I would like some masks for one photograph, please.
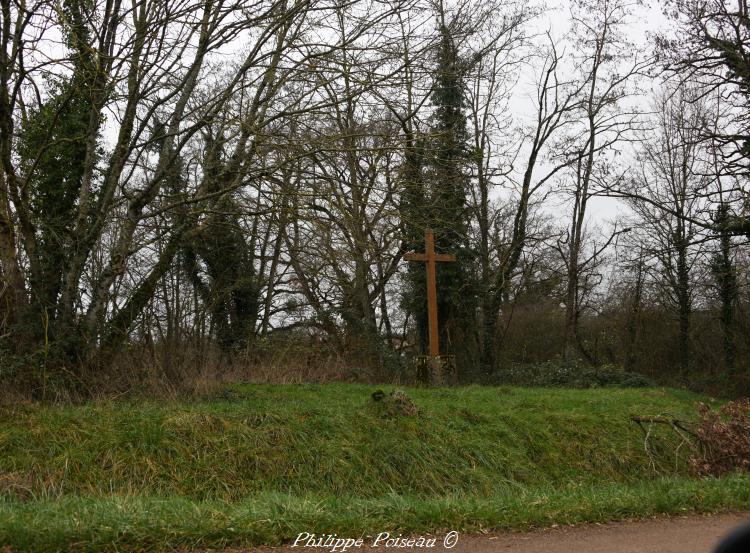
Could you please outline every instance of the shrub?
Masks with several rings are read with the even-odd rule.
[[[654,383],[642,375],[636,373],[625,371],[618,367],[611,365],[606,365],[596,368],[589,367],[574,363],[566,365],[559,361],[550,361],[526,365],[514,365],[509,369],[498,371],[495,379],[497,383],[504,383],[525,386],[554,387],[581,388],[610,387],[633,388],[654,386]]]

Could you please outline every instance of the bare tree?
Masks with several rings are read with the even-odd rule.
[[[571,224],[566,239],[567,250],[565,254],[567,273],[564,360],[570,361],[578,345],[578,323],[581,311],[580,277],[587,265],[595,261],[619,232],[615,230],[605,242],[588,253],[584,253],[585,226],[588,202],[597,192],[597,179],[606,181],[612,177],[612,157],[619,143],[632,139],[632,132],[638,125],[638,114],[623,103],[632,92],[634,79],[648,67],[649,60],[643,58],[624,35],[624,28],[631,16],[629,4],[616,0],[588,1],[576,2],[573,15],[575,37],[581,46],[581,53],[576,61],[575,70],[582,83],[579,101],[580,121],[579,134],[571,135],[564,154],[570,162],[570,183],[568,190],[572,200]]]
[[[576,84],[566,80],[560,74],[561,58],[553,41],[548,34],[548,45],[541,55],[542,63],[534,97],[534,117],[531,123],[522,130],[518,152],[514,159],[523,156],[519,176],[509,173],[506,177],[511,189],[512,215],[512,228],[509,236],[494,249],[497,260],[484,281],[486,292],[483,310],[483,352],[485,365],[490,372],[496,368],[498,350],[501,344],[499,320],[509,296],[517,270],[528,245],[530,236],[529,229],[530,213],[535,203],[542,201],[552,179],[570,163],[565,159],[556,159],[554,152],[555,141],[575,122],[574,112],[578,104],[577,97],[580,91]]]
[[[667,304],[673,306],[677,316],[679,330],[675,349],[678,353],[680,370],[684,373],[688,370],[690,362],[690,324],[694,298],[694,268],[698,260],[701,228],[691,223],[704,208],[704,197],[712,178],[706,171],[705,158],[701,158],[701,134],[706,122],[705,104],[695,100],[694,90],[682,87],[675,90],[666,89],[656,96],[653,106],[653,129],[641,144],[638,175],[634,184],[638,195],[650,198],[651,202],[635,200],[632,204],[638,216],[640,229],[639,238],[644,247],[644,254],[655,259],[656,281],[664,292]],[[654,205],[667,205],[671,211],[667,215]]]

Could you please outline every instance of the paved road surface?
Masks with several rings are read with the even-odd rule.
[[[652,519],[644,521],[586,525],[577,527],[565,527],[531,532],[460,536],[454,548],[448,550],[441,545],[445,535],[437,535],[437,546],[432,548],[420,548],[372,547],[372,538],[367,539],[363,547],[347,549],[347,553],[393,553],[406,551],[468,553],[711,553],[720,539],[737,526],[750,521],[750,513],[736,513],[731,514]],[[284,547],[276,548],[229,549],[222,553],[328,553],[332,549],[317,547]]]

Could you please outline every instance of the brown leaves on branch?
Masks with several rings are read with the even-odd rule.
[[[698,474],[715,476],[737,470],[750,471],[750,400],[746,398],[740,400],[728,402],[717,410],[712,410],[707,404],[699,403],[700,420],[695,428],[696,435],[703,445],[703,454],[690,459],[691,464]]]
[[[653,425],[669,426],[682,440],[675,450],[675,456],[686,444],[691,452],[688,461],[693,471],[700,476],[717,476],[736,471],[750,471],[750,399],[745,398],[735,401],[730,401],[717,409],[713,409],[704,403],[698,403],[699,420],[692,422],[677,419],[669,415],[645,416],[634,416],[630,419],[638,425],[644,433],[644,447],[649,457],[651,466],[658,471],[656,447],[653,443]]]

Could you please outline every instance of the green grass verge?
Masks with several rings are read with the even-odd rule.
[[[369,397],[375,387],[356,385],[263,386],[237,386],[230,399],[195,402],[103,402],[80,406],[27,406],[0,413],[0,544],[10,544],[14,551],[76,551],[162,549],[280,542],[304,531],[355,534],[392,530],[419,532],[449,528],[461,531],[602,520],[665,513],[750,507],[750,476],[736,475],[718,479],[692,480],[683,454],[674,455],[680,440],[665,429],[653,437],[654,458],[645,455],[642,432],[629,419],[630,414],[669,414],[692,419],[698,397],[687,392],[657,389],[558,390],[481,387],[406,390],[421,410],[420,417],[385,418]]]

